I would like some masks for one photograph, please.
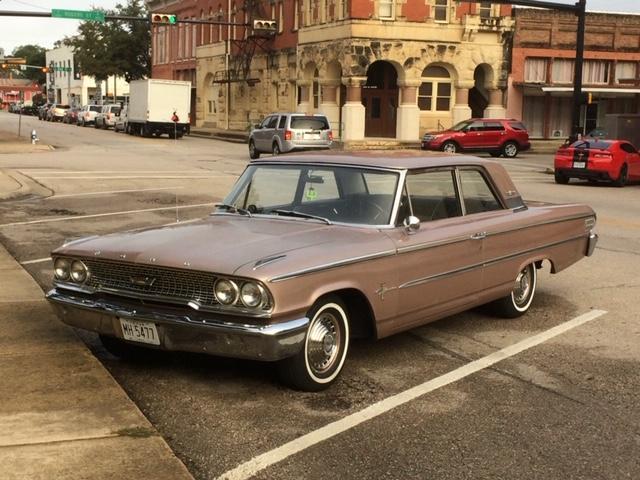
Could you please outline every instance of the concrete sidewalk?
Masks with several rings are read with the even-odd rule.
[[[43,292],[27,272],[0,245],[0,475],[1,479],[126,479],[193,479],[188,471],[136,406],[72,330],[57,319],[43,297]]]

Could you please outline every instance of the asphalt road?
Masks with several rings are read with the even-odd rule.
[[[515,320],[501,320],[479,311],[463,313],[384,340],[354,342],[343,377],[328,391],[313,394],[290,391],[279,384],[269,364],[184,354],[157,354],[137,363],[126,363],[107,354],[93,334],[79,333],[97,357],[105,365],[198,479],[215,478],[240,466],[261,479],[337,478],[392,479],[632,479],[640,477],[640,307],[634,301],[640,297],[640,184],[621,189],[580,183],[558,186],[546,171],[553,157],[524,154],[513,160],[503,160],[525,199],[565,203],[585,202],[597,210],[600,241],[594,255],[558,274],[541,271],[534,305],[527,315]],[[248,161],[246,146],[190,137],[180,140],[136,138],[107,131],[22,119],[25,131],[36,128],[42,141],[59,147],[51,153],[0,155],[0,168],[17,171],[40,188],[34,197],[0,203],[0,240],[46,291],[51,281],[50,251],[68,238],[169,223],[205,216],[214,202],[222,199]],[[470,363],[594,310],[605,310],[605,314],[475,372],[462,375]],[[385,410],[370,420],[356,423],[364,408],[452,372],[457,376],[453,382]],[[312,443],[301,445],[306,435],[335,422],[342,422],[339,433],[320,430]],[[17,116],[0,113],[0,130],[17,129]],[[248,461],[262,454],[263,469]]]

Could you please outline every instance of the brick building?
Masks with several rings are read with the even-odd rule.
[[[8,109],[11,104],[18,103],[22,103],[25,105],[31,105],[32,103],[33,96],[42,93],[42,87],[30,80],[26,79],[0,78],[0,109]]]
[[[507,86],[507,67],[505,62],[510,45],[512,28],[511,7],[487,2],[459,3],[454,0],[191,0],[187,1],[151,0],[148,4],[152,12],[178,13],[179,18],[214,19],[248,24],[258,17],[278,20],[278,30],[272,38],[265,38],[242,26],[203,26],[185,25],[154,27],[153,32],[153,77],[195,80],[193,111],[198,125],[244,130],[271,111],[323,112],[331,119],[336,136],[348,140],[383,138],[415,141],[425,130],[451,126],[454,122],[474,116],[501,117],[505,115],[504,92]]]
[[[507,116],[524,119],[532,137],[542,138],[565,137],[571,132],[571,117],[577,21],[575,14],[564,12],[519,8],[515,10],[515,27],[508,95]],[[580,123],[584,133],[603,125],[606,114],[639,112],[640,80],[638,66],[640,59],[640,15],[589,12],[586,19],[585,58],[583,77],[583,91],[592,93],[593,103],[582,107]]]

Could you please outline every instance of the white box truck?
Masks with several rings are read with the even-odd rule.
[[[130,82],[130,95],[125,129],[129,134],[147,137],[153,135],[158,136],[165,134],[172,138],[180,138],[188,131],[190,122],[191,88],[191,82],[159,79],[134,80]]]

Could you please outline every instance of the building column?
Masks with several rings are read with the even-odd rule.
[[[323,79],[319,81],[321,92],[321,102],[319,106],[319,112],[324,114],[328,119],[332,128],[334,138],[338,138],[340,133],[339,131],[340,109],[338,102],[338,90],[340,83],[340,79]]]
[[[454,106],[452,110],[452,120],[454,125],[462,121],[470,119],[472,116],[472,112],[469,106],[469,92],[470,88],[456,88],[455,102]]]
[[[489,104],[485,110],[484,115],[485,118],[506,118],[506,110],[503,104],[503,90],[499,89],[490,89],[489,92]]]
[[[343,141],[352,140],[363,140],[365,131],[365,108],[362,104],[361,93],[361,87],[366,83],[367,77],[347,77],[342,80],[347,88],[346,102],[342,108],[342,131],[340,136]]]
[[[310,112],[310,89],[312,86],[310,81],[306,80],[297,80],[297,85],[300,89],[300,93],[298,105],[296,107],[296,111],[300,113],[306,113]]]
[[[396,138],[403,141],[417,141],[420,137],[420,110],[417,105],[417,96],[418,88],[423,81],[420,79],[407,79],[397,82],[400,89],[400,96],[399,105],[397,109]]]

